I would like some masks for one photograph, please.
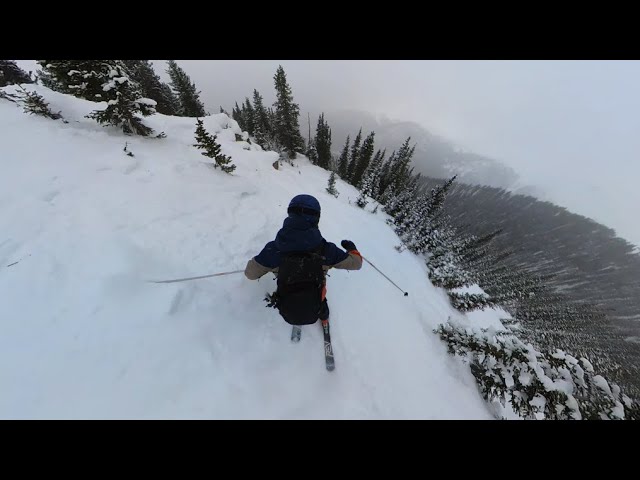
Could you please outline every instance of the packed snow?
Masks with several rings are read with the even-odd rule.
[[[154,115],[143,120],[158,133],[165,132],[167,139],[126,136],[115,127],[103,127],[83,116],[107,104],[81,100],[34,85],[24,85],[44,96],[53,111],[61,111],[67,123],[24,114],[17,105],[0,99],[0,135],[3,155],[0,185],[0,418],[328,419],[493,419],[467,366],[449,354],[433,329],[450,318],[461,323],[470,320],[451,308],[445,292],[430,285],[424,261],[407,251],[399,253],[393,248],[399,242],[381,212],[373,214],[354,205],[359,192],[338,179],[338,199],[325,192],[329,173],[300,156],[293,166],[285,162],[277,171],[272,165],[279,157],[245,141],[235,142],[238,124],[222,113],[204,118],[204,127],[216,137],[237,168],[231,176],[219,171],[194,146],[195,119]],[[315,195],[322,204],[321,230],[325,238],[337,244],[343,239],[353,240],[361,253],[410,295],[406,297],[366,263],[360,271],[330,270],[328,295],[336,371],[325,370],[320,325],[303,326],[301,343],[290,343],[290,326],[262,298],[276,288],[272,274],[252,283],[242,273],[182,283],[152,284],[149,280],[178,278],[244,269],[245,263],[273,238],[284,220],[289,199],[300,192]]]

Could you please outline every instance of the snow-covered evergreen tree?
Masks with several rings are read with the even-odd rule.
[[[138,115],[148,116],[155,113],[155,101],[143,97],[137,84],[130,79],[125,66],[120,60],[103,61],[100,65],[100,71],[92,71],[93,78],[102,78],[101,92],[101,98],[108,102],[105,110],[97,110],[91,113],[86,117],[94,119],[99,123],[121,127],[124,133],[146,136],[153,134],[153,129],[145,125]]]
[[[425,253],[428,249],[431,242],[429,238],[435,227],[436,219],[441,211],[447,192],[456,176],[443,184],[432,190],[431,195],[422,195],[416,198],[411,202],[403,210],[396,214],[394,220],[395,230],[402,240],[406,248],[415,253]]]
[[[96,102],[107,101],[111,99],[103,89],[105,79],[109,77],[114,64],[118,63],[122,66],[121,61],[111,60],[36,60],[42,70],[41,78],[43,85],[61,93],[71,94],[77,97]],[[118,76],[124,72],[117,72]]]
[[[343,180],[347,181],[348,166],[349,152],[350,138],[348,134],[347,136],[344,147],[338,161],[337,173]]]
[[[253,133],[255,140],[263,149],[266,145],[267,140],[272,134],[267,110],[264,106],[262,97],[257,90],[254,89],[253,96],[253,113],[254,117],[253,119],[254,133]]]
[[[442,208],[446,192],[452,181],[450,181],[432,190],[431,195],[413,195],[408,201],[404,203],[401,209],[395,209],[393,214],[394,220],[393,220],[395,232],[402,240],[404,245],[415,253],[423,253],[423,250],[417,248],[418,244],[425,244],[424,238],[429,235],[433,227],[434,219],[436,215]],[[406,188],[406,191],[416,192],[415,188]]]
[[[317,165],[318,163],[318,154],[316,148],[316,143],[314,138],[311,138],[309,142],[308,143],[307,148],[305,154],[308,157],[312,164]]]
[[[383,155],[379,149],[374,158],[365,172],[362,180],[360,184],[360,195],[356,201],[356,204],[362,208],[366,207],[368,197],[376,198],[376,193],[382,166],[382,161]]]
[[[142,95],[156,101],[156,112],[166,115],[177,115],[180,110],[180,104],[178,99],[167,84],[163,83],[155,71],[152,63],[148,60],[123,60],[131,79],[139,85]]]
[[[157,111],[165,115],[178,116],[181,110],[180,101],[168,84],[161,82],[158,94],[159,99],[157,107]]]
[[[469,286],[477,282],[471,273],[461,268],[457,262],[453,252],[449,251],[436,258],[431,257],[427,264],[429,268],[429,278],[435,286],[447,289],[454,289]]]
[[[325,169],[330,169],[331,159],[332,161],[331,152],[331,130],[324,118],[324,113],[322,113],[318,120],[314,144],[317,155],[317,165]]]
[[[0,87],[16,84],[33,83],[30,75],[20,68],[14,60],[0,60]]]
[[[235,106],[232,110],[232,117],[238,124],[238,125],[242,131],[246,131],[246,125],[243,113],[239,106],[237,102],[236,101]]]
[[[451,186],[457,177],[457,175],[455,175],[443,184],[433,189],[426,205],[424,213],[427,217],[434,218],[435,216],[442,208],[448,192]]]
[[[200,93],[193,82],[191,82],[190,78],[182,68],[178,66],[174,60],[169,60],[167,72],[171,80],[170,84],[178,99],[180,104],[179,116],[190,117],[201,117],[206,115],[203,103],[200,100],[199,95]]]
[[[17,100],[23,104],[24,112],[26,113],[33,114],[56,120],[63,118],[60,112],[55,113],[51,111],[49,105],[42,96],[35,92],[30,92],[21,87],[20,89],[16,94]]]
[[[429,277],[434,285],[448,289],[454,289],[471,285],[477,283],[477,276],[462,266],[460,251],[474,239],[458,233],[445,218],[433,223],[433,228],[426,237],[422,238],[423,244],[416,245],[416,249],[420,251],[429,251],[430,255],[426,261],[429,268]]]
[[[598,419],[638,419],[638,405],[621,392],[621,388],[596,374],[592,365],[586,358],[578,359],[562,350],[538,351],[531,345],[524,343],[508,331],[499,331],[463,329],[447,324],[438,327],[435,332],[447,343],[450,353],[464,357],[469,364],[485,399],[490,402],[496,400],[503,405],[510,404],[514,411],[526,419],[557,419],[561,420]]]
[[[482,294],[458,293],[449,291],[447,293],[453,307],[462,312],[467,312],[475,310],[483,310],[486,308],[491,308],[496,305],[487,294]]]
[[[253,137],[255,131],[254,120],[254,109],[248,97],[246,97],[245,102],[242,107],[242,116],[245,122],[246,131]]]
[[[357,206],[364,209],[368,202],[368,198],[367,197],[362,190],[360,193],[355,202]]]
[[[480,237],[473,237],[473,241],[464,246],[464,247],[460,252],[461,257],[466,264],[472,264],[480,259],[485,258],[491,253],[490,246],[490,242],[504,230],[502,228],[495,230],[488,234]]]
[[[347,167],[346,176],[345,180],[353,185],[353,178],[356,167],[357,166],[361,149],[362,129],[361,127],[352,146]]]
[[[546,282],[547,278],[530,274],[520,269],[511,268],[501,279],[492,286],[486,286],[485,291],[490,294],[495,301],[506,307],[515,307],[518,305],[525,305],[532,297],[549,299],[549,295],[543,296],[547,291]]]
[[[277,99],[274,104],[275,110],[275,117],[274,132],[278,142],[287,154],[290,159],[294,159],[297,152],[302,153],[304,150],[304,140],[300,132],[298,117],[299,117],[299,106],[294,102],[291,88],[287,82],[286,75],[282,66],[279,66],[274,78]]]
[[[411,179],[411,169],[409,166],[415,150],[415,144],[412,148],[408,146],[412,137],[408,137],[398,151],[393,153],[389,160],[387,178],[383,183],[384,189],[388,188],[392,188],[392,193],[396,194],[401,191],[408,184]]]
[[[389,199],[395,197],[399,192],[393,191],[392,182],[392,177],[391,172],[392,166],[395,162],[396,153],[397,152],[393,151],[389,158],[383,164],[381,171],[378,192],[380,203],[385,205]]]
[[[370,193],[371,197],[380,202],[380,191],[382,175],[383,175],[382,171],[385,160],[386,153],[386,149],[381,152],[379,149],[370,166],[369,171],[365,172],[365,178],[369,176],[372,177],[369,179],[370,185]]]
[[[352,182],[353,185],[360,189],[361,189],[361,184],[365,172],[369,167],[374,151],[375,132],[371,132],[365,139],[358,155],[357,163],[354,168]]]
[[[412,188],[406,188],[397,195],[390,196],[389,193],[393,190],[388,190],[386,194],[388,197],[383,204],[384,204],[384,212],[395,218],[395,217],[402,214],[408,209],[410,204],[415,201],[416,189]]]
[[[202,119],[197,120],[195,136],[196,140],[195,147],[199,149],[204,150],[201,154],[215,161],[214,168],[219,168],[226,173],[230,173],[235,170],[236,166],[231,163],[231,157],[221,154],[221,145],[217,143],[217,135],[212,135],[206,131]]]
[[[328,180],[328,186],[326,189],[327,192],[337,198],[339,194],[339,193],[336,188],[335,183],[336,185],[336,175],[334,171],[332,171]]]

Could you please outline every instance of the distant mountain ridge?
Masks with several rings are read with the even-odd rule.
[[[471,184],[477,184],[517,190],[519,194],[528,187],[519,187],[519,177],[515,170],[497,160],[461,149],[453,143],[430,132],[416,122],[408,121],[395,121],[388,118],[357,110],[326,111],[325,116],[332,130],[332,149],[338,156],[348,135],[353,139],[361,126],[363,130],[363,137],[371,131],[375,131],[376,148],[386,148],[388,154],[399,147],[410,135],[412,144],[416,145],[413,161],[416,171],[435,178],[447,178],[457,174],[460,182]]]

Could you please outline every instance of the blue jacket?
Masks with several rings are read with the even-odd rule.
[[[279,268],[281,260],[280,253],[299,251],[308,251],[316,248],[323,244],[322,254],[325,258],[324,266],[333,266],[348,258],[349,254],[332,243],[325,240],[322,236],[317,226],[317,219],[304,215],[291,215],[284,220],[283,226],[278,232],[274,241],[268,242],[255,259],[259,264],[270,269]]]

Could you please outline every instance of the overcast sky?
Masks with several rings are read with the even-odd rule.
[[[472,151],[493,157],[516,169],[526,182],[546,188],[550,199],[578,213],[591,217],[616,229],[621,236],[640,245],[640,222],[636,211],[640,205],[637,184],[640,178],[640,61],[245,61],[177,60],[196,84],[208,110],[217,113],[220,105],[229,110],[257,87],[269,106],[274,100],[273,76],[279,64],[283,65],[301,113],[351,108],[384,114],[392,119],[416,121],[428,129]],[[167,80],[165,61],[153,60],[156,70]]]
[[[202,99],[212,112],[221,105],[227,109],[257,88],[269,104],[274,101],[273,76],[278,65],[282,64],[302,112],[354,108],[382,114],[401,120],[412,120],[474,152],[491,156],[513,167],[526,181],[547,189],[550,198],[573,211],[596,219],[616,229],[620,235],[640,245],[640,221],[636,212],[640,207],[637,185],[640,175],[640,62],[635,61],[200,61],[178,61],[202,92]],[[154,61],[157,68],[164,69],[162,61]]]

